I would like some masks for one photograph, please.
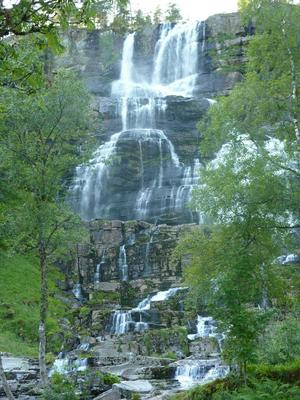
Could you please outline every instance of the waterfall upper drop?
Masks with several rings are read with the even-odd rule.
[[[176,146],[176,138],[173,139],[174,134],[178,135],[178,127],[174,126],[170,114],[172,106],[179,98],[181,102],[193,101],[194,90],[198,77],[198,69],[199,54],[204,51],[203,23],[173,25],[168,23],[161,25],[152,56],[152,66],[145,69],[136,55],[136,33],[128,34],[123,45],[120,79],[112,83],[111,97],[115,99],[116,111],[121,121],[122,131],[112,135],[110,139],[98,148],[89,164],[77,167],[75,180],[72,188],[73,206],[83,219],[105,218],[126,220],[133,219],[141,219],[153,222],[179,223],[197,221],[198,216],[190,211],[187,206],[191,196],[191,190],[198,182],[199,161],[195,153],[182,157]],[[209,107],[208,101],[205,107]]]

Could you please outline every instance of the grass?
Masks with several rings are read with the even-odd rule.
[[[38,332],[39,308],[40,286],[40,275],[37,261],[33,258],[30,258],[19,255],[8,256],[7,254],[0,254],[0,351],[8,352],[17,355],[35,356],[37,354]],[[57,321],[66,311],[61,303],[56,299],[52,298],[49,305],[50,313],[48,332],[51,332],[49,344],[52,351],[53,343],[51,346],[51,335],[54,335],[59,329]],[[51,294],[56,291],[54,282],[58,275],[51,273],[49,288]]]
[[[21,356],[36,357],[38,353],[38,348],[36,343],[32,343],[25,341],[11,332],[0,332],[0,351],[7,352],[12,354],[16,356]]]

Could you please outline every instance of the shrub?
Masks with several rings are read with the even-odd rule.
[[[103,382],[108,385],[112,385],[116,383],[119,383],[120,381],[119,377],[113,374],[109,373],[108,373],[104,375],[103,376]]]
[[[75,391],[75,386],[73,382],[69,379],[61,374],[56,373],[52,376],[51,385],[44,390],[42,397],[43,400],[79,400],[79,398]]]

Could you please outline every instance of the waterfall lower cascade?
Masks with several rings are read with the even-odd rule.
[[[175,377],[179,382],[183,388],[189,388],[196,384],[204,384],[210,382],[219,378],[225,377],[229,372],[229,367],[222,365],[220,359],[210,359],[208,360],[183,360],[182,362],[178,362],[179,364],[176,370]]]
[[[144,319],[151,308],[151,303],[156,302],[162,302],[167,300],[174,296],[181,291],[185,291],[189,288],[182,287],[184,288],[177,287],[179,288],[171,288],[166,291],[160,291],[153,295],[150,295],[139,303],[136,308],[128,311],[116,311],[112,314],[111,319],[110,325],[108,329],[111,334],[120,335],[124,334],[131,331],[138,332],[142,332],[149,328],[149,324]]]
[[[175,379],[179,381],[180,385],[185,388],[188,388],[196,384],[202,384],[207,383],[216,379],[225,377],[229,372],[229,367],[222,364],[220,358],[202,360],[195,359],[187,359],[178,362],[175,375]],[[216,323],[212,317],[203,317],[198,314],[196,327],[197,333],[188,335],[188,339],[191,341],[201,338],[207,338],[211,337],[216,339],[218,342],[220,350],[221,350],[225,335],[217,331]]]
[[[158,127],[158,121],[163,120],[168,106],[167,102],[168,96],[192,97],[198,74],[198,55],[205,50],[205,23],[171,25],[172,23],[161,24],[159,36],[154,49],[152,70],[146,74],[135,59],[135,51],[136,33],[129,34],[124,42],[120,78],[112,84],[112,97],[116,99],[118,112],[122,121],[122,131],[111,136],[110,140],[99,147],[88,164],[78,166],[72,189],[73,206],[83,219],[109,218],[154,220],[160,215],[179,214],[185,210],[188,214],[189,221],[193,221],[193,215],[187,209],[192,189],[198,182],[200,164],[198,159],[191,160],[187,166],[181,162],[173,144],[164,130]],[[123,170],[118,170],[121,157],[127,167],[129,162],[135,162],[132,179],[122,176]],[[124,196],[112,189],[114,183],[121,179],[123,183],[121,189]],[[124,206],[117,216],[112,204],[115,199]],[[129,149],[130,161],[122,158],[124,148]]]

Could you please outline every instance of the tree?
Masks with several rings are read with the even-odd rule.
[[[298,94],[300,63],[298,49],[300,34],[300,7],[293,5],[289,1],[253,0],[243,4],[244,22],[250,18],[255,21],[256,33],[251,39],[247,51],[247,68],[244,80],[236,85],[228,97],[221,98],[210,110],[206,121],[198,125],[203,135],[201,151],[206,158],[206,167],[201,170],[201,186],[194,191],[193,206],[203,213],[210,224],[207,229],[207,233],[186,239],[182,248],[191,252],[190,265],[187,270],[187,279],[194,288],[192,292],[203,298],[202,302],[220,322],[227,335],[227,344],[224,349],[224,355],[227,360],[240,365],[240,370],[244,373],[247,363],[255,360],[257,340],[267,321],[269,307],[289,310],[297,296],[296,287],[289,291],[287,283],[293,282],[293,276],[275,262],[279,255],[295,248],[293,230],[299,226],[300,175],[299,154],[299,117],[300,105]]]
[[[45,34],[49,39],[53,35],[57,35],[59,29],[68,27],[71,24],[80,24],[89,25],[93,3],[93,0],[83,0],[79,8],[76,1],[61,1],[57,0],[39,1],[20,0],[19,2],[13,3],[12,7],[5,7],[1,3],[0,14],[0,38],[13,34],[17,36],[23,36],[32,33],[38,33]]]
[[[169,3],[165,15],[165,20],[168,22],[172,23],[176,23],[182,20],[182,18],[180,10],[176,4],[174,3]]]
[[[131,24],[131,28],[133,31],[137,31],[142,30],[147,26],[150,26],[152,22],[151,21],[151,17],[148,15],[144,16],[141,10],[137,10],[137,11],[132,20]]]
[[[162,11],[160,7],[161,6],[157,6],[155,9],[155,10],[153,14],[153,23],[157,25],[161,23],[162,21]]]
[[[41,379],[43,385],[47,384],[47,375],[45,358],[46,348],[46,325],[48,310],[48,268],[49,264],[58,250],[68,242],[68,233],[74,225],[78,229],[79,221],[66,207],[64,196],[66,192],[66,177],[82,158],[84,150],[89,142],[89,97],[82,84],[73,76],[60,71],[52,82],[30,96],[25,95],[21,92],[4,88],[0,94],[0,103],[6,105],[6,112],[3,118],[0,139],[1,146],[5,149],[7,160],[11,167],[12,178],[23,202],[15,208],[16,213],[15,219],[19,229],[18,237],[14,238],[19,249],[33,252],[39,259],[41,278],[39,341],[40,341],[39,356]]]
[[[270,314],[265,310],[266,306],[286,306],[284,297],[286,290],[285,279],[279,266],[274,261],[280,253],[283,238],[277,236],[277,212],[269,212],[270,197],[278,196],[282,186],[275,183],[282,178],[274,175],[270,165],[266,165],[263,158],[241,141],[238,145],[233,146],[225,151],[201,173],[201,186],[194,192],[194,202],[213,224],[208,226],[204,232],[198,229],[182,241],[178,250],[181,255],[189,254],[189,265],[186,270],[186,281],[192,288],[191,296],[198,297],[197,306],[208,310],[213,317],[219,321],[221,330],[227,334],[222,356],[232,365],[239,365],[240,372],[245,376],[247,364],[256,360],[256,347],[259,335],[263,330]]]

